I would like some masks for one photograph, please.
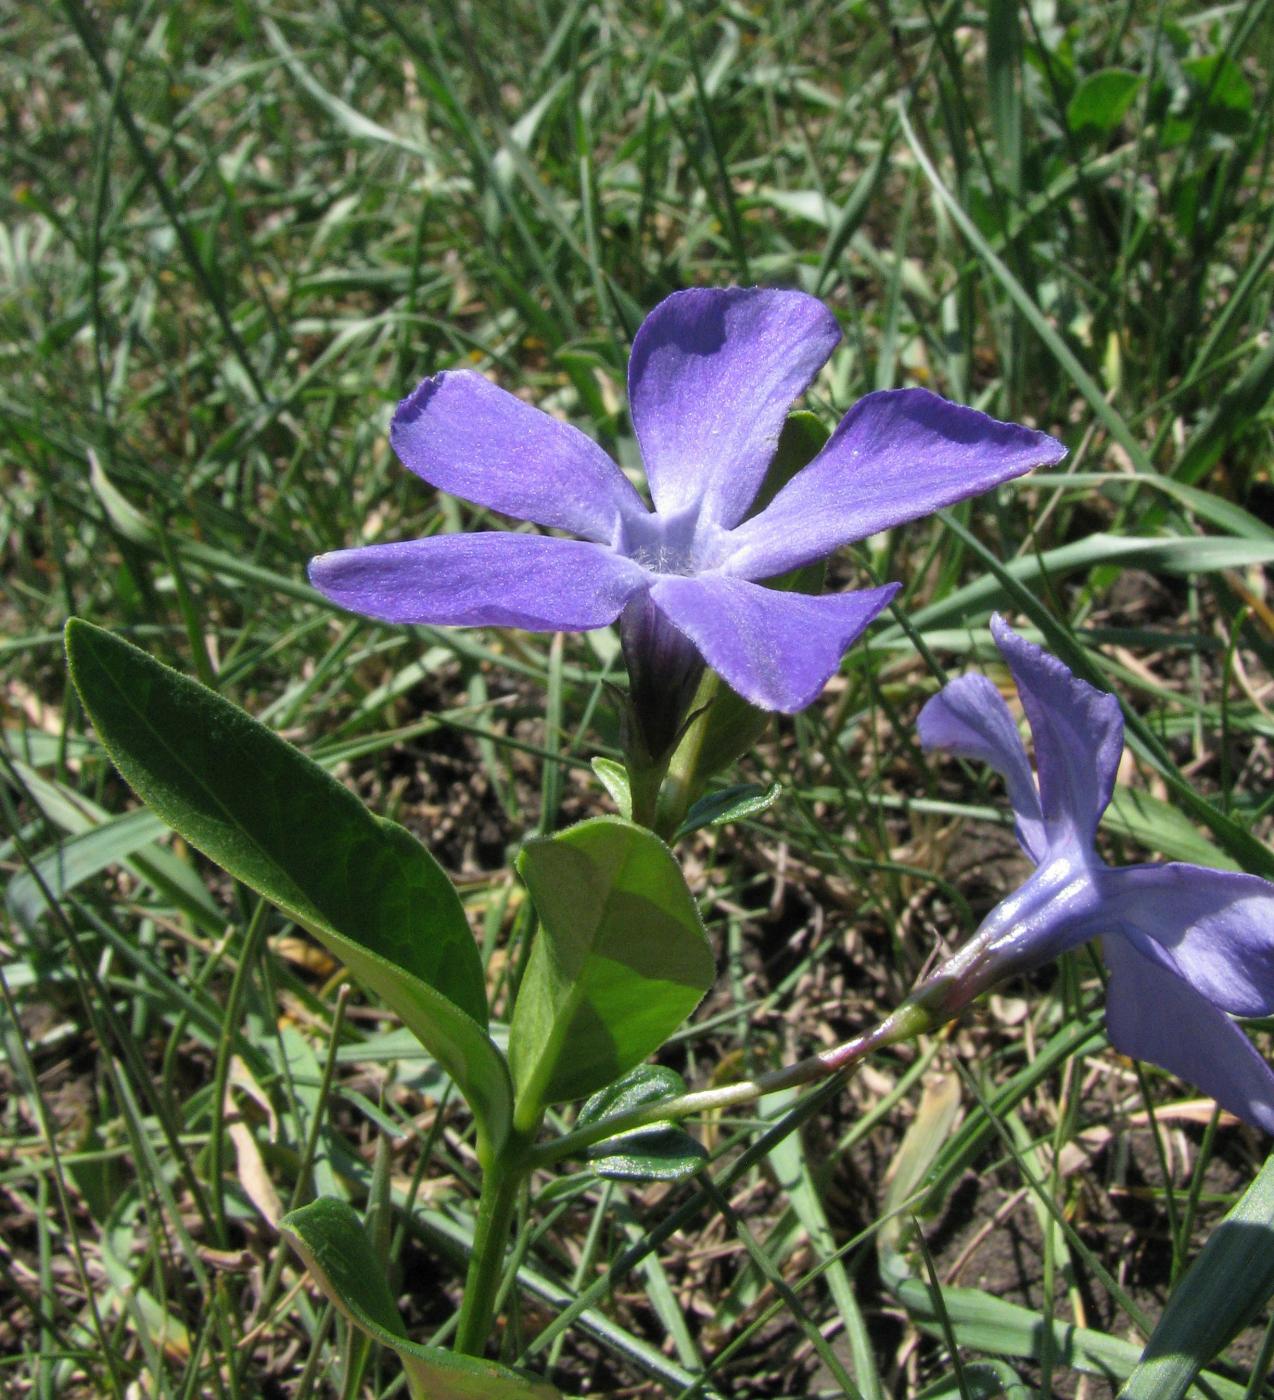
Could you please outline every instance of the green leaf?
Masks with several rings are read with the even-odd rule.
[[[501,1145],[510,1122],[511,1094],[505,1064],[485,1031],[487,1012],[481,962],[456,892],[429,853],[404,828],[371,815],[353,794],[304,755],[234,705],[103,630],[75,618],[67,624],[66,640],[72,678],[109,756],[140,797],[187,840],[313,933],[398,1014],[458,1083],[473,1110],[486,1147]]]
[[[420,1400],[564,1400],[559,1391],[548,1383],[497,1364],[414,1343],[407,1338],[383,1271],[356,1212],[346,1203],[329,1198],[322,1198],[287,1215],[280,1221],[280,1233],[297,1252],[323,1292],[342,1315],[372,1339],[395,1351],[402,1361],[413,1396]]]
[[[693,898],[673,854],[652,832],[617,817],[588,820],[557,836],[529,840],[517,862],[542,922],[519,993],[510,1030],[510,1059],[517,1091],[516,1124],[525,1130],[537,1122],[545,1104],[587,1095],[617,1078],[658,1048],[694,1009],[713,980],[716,966]]]
[[[721,825],[755,815],[769,808],[777,800],[782,790],[781,784],[776,782],[767,787],[753,783],[734,785],[707,795],[692,806],[674,839],[678,840],[703,827]]]
[[[706,1149],[684,1129],[671,1122],[653,1124],[597,1142],[585,1153],[599,1177],[623,1180],[680,1180],[696,1173],[707,1159]],[[580,1110],[575,1129],[588,1127],[634,1109],[685,1094],[685,1085],[680,1075],[664,1066],[642,1065],[590,1097]]]
[[[1124,69],[1109,68],[1083,78],[1066,108],[1067,124],[1074,133],[1085,135],[1108,136],[1119,126],[1132,104],[1143,81],[1142,76]]]
[[[582,1105],[575,1122],[575,1129],[587,1128],[652,1103],[680,1096],[686,1092],[684,1080],[676,1071],[661,1065],[640,1065],[595,1093]]]
[[[1180,1278],[1138,1364],[1120,1393],[1120,1400],[1176,1400],[1185,1394],[1198,1373],[1274,1296],[1274,1159],[1271,1155],[1239,1201],[1212,1234],[1187,1272]]]
[[[626,819],[631,818],[632,805],[630,780],[627,770],[624,765],[614,760],[599,756],[591,760],[592,769],[618,808],[620,815]]]
[[[706,1148],[682,1128],[670,1124],[648,1126],[594,1145],[588,1149],[586,1155],[597,1175],[607,1179],[639,1181],[680,1181],[692,1176],[701,1169],[708,1157]]]

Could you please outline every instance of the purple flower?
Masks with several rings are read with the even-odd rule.
[[[650,509],[611,459],[584,435],[466,370],[428,378],[398,406],[390,442],[404,464],[431,484],[487,508],[580,538],[501,532],[451,535],[328,553],[312,561],[309,578],[328,598],[351,610],[396,623],[509,626],[540,631],[592,629],[620,619],[633,685],[685,692],[704,660],[741,695],[761,709],[795,712],[814,700],[852,643],[893,597],[899,585],[819,597],[767,588],[760,582],[823,558],[840,546],[919,517],[1064,456],[1063,446],[1045,434],[995,420],[917,388],[873,393],[849,411],[822,451],[759,513],[748,519],[791,404],[806,389],[841,337],[837,322],[819,301],[800,292],[732,288],[682,290],[659,304],[637,331],[629,367],[629,404],[655,507]]]
[[[991,632],[1013,675],[1034,738],[1038,789],[1008,706],[990,680],[977,673],[958,678],[927,703],[918,718],[922,744],[992,765],[1006,780],[1019,842],[1037,868],[1021,888],[993,908],[976,934],[929,982],[946,989],[945,1007],[953,1012],[993,981],[1035,966],[1100,934],[1109,974],[1106,1027],[1113,1047],[1131,1057],[1151,1061],[1194,1083],[1235,1114],[1274,1133],[1274,1074],[1230,1016],[1269,1015],[1274,1008],[1274,885],[1255,876],[1178,863],[1107,867],[1093,847],[1098,822],[1110,799],[1124,742],[1119,701],[1076,678],[1060,661],[1015,634],[1000,617],[992,618]]]

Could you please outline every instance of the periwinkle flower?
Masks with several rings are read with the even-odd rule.
[[[448,535],[328,553],[312,561],[309,578],[328,598],[349,609],[391,622],[507,626],[537,631],[579,631],[619,620],[632,684],[673,713],[689,698],[704,661],[745,699],[764,710],[797,712],[815,698],[855,639],[893,597],[899,584],[820,597],[763,587],[761,582],[825,557],[838,548],[978,493],[1065,455],[1063,446],[1045,434],[996,420],[917,388],[871,393],[850,410],[819,454],[758,513],[749,518],[791,404],[807,388],[841,337],[835,318],[817,299],[796,291],[730,288],[681,290],[657,305],[636,333],[628,373],[630,411],[654,503],[651,510],[608,455],[581,433],[466,370],[429,377],[397,408],[390,440],[402,463],[433,485],[488,509],[579,537],[500,532]]]
[[[991,632],[1012,674],[1034,738],[1038,788],[1007,704],[987,677],[973,673],[954,680],[924,706],[919,718],[921,744],[987,763],[1005,778],[1019,842],[1037,868],[1024,885],[990,911],[974,938],[931,977],[916,999],[952,1013],[982,989],[1010,974],[1029,969],[1100,934],[1109,973],[1106,1013],[1109,1040],[1120,1053],[1157,1064],[1199,1087],[1236,1115],[1274,1133],[1274,1074],[1231,1016],[1269,1015],[1274,1008],[1274,885],[1256,876],[1179,863],[1108,867],[1094,849],[1098,822],[1110,800],[1123,745],[1123,723],[1118,701],[1074,676],[1060,661],[1014,633],[1000,617],[992,618]]]

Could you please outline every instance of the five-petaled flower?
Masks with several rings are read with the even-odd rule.
[[[993,981],[1037,965],[1100,934],[1109,971],[1106,1016],[1110,1042],[1125,1055],[1158,1064],[1200,1087],[1233,1113],[1274,1133],[1274,1074],[1230,1016],[1269,1015],[1274,1009],[1274,885],[1256,876],[1179,863],[1107,867],[1095,851],[1095,829],[1110,799],[1123,747],[1123,722],[1118,701],[1074,676],[1060,661],[1028,642],[995,616],[991,632],[1013,675],[1034,739],[1038,788],[1007,704],[987,677],[973,673],[952,681],[924,706],[918,721],[922,744],[989,764],[1005,778],[1019,842],[1037,868],[1023,886],[992,909],[975,936],[924,984],[951,1014]]]
[[[687,699],[704,661],[760,709],[795,712],[813,701],[854,640],[895,595],[897,584],[821,597],[764,587],[761,582],[823,558],[843,545],[927,514],[1064,456],[1065,448],[1046,434],[996,420],[917,388],[871,393],[850,410],[819,454],[760,511],[749,518],[791,403],[807,388],[841,338],[836,319],[817,299],[796,291],[730,288],[682,290],[658,304],[636,333],[629,368],[629,406],[653,501],[652,510],[608,456],[587,437],[467,370],[428,377],[396,410],[390,440],[402,463],[433,485],[484,507],[580,538],[501,532],[447,535],[327,553],[312,561],[309,578],[328,598],[351,610],[392,622],[508,626],[537,631],[579,631],[619,620],[632,683]]]

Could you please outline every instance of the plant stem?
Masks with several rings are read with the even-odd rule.
[[[526,1163],[506,1150],[485,1170],[479,1203],[473,1246],[458,1320],[454,1351],[476,1356],[482,1355],[494,1318],[494,1311],[516,1198],[527,1171]]]
[[[677,1121],[695,1114],[741,1105],[778,1091],[852,1069],[872,1051],[915,1036],[950,1018],[944,1014],[936,1018],[929,1009],[910,999],[875,1028],[843,1044],[754,1079],[653,1102],[589,1125],[529,1151],[526,1158],[532,1167],[544,1167],[580,1151],[593,1144],[651,1124]]]
[[[652,830],[656,828],[658,801],[661,787],[667,768],[667,755],[664,760],[642,765],[629,756],[626,763],[629,778],[631,802],[631,821]]]

